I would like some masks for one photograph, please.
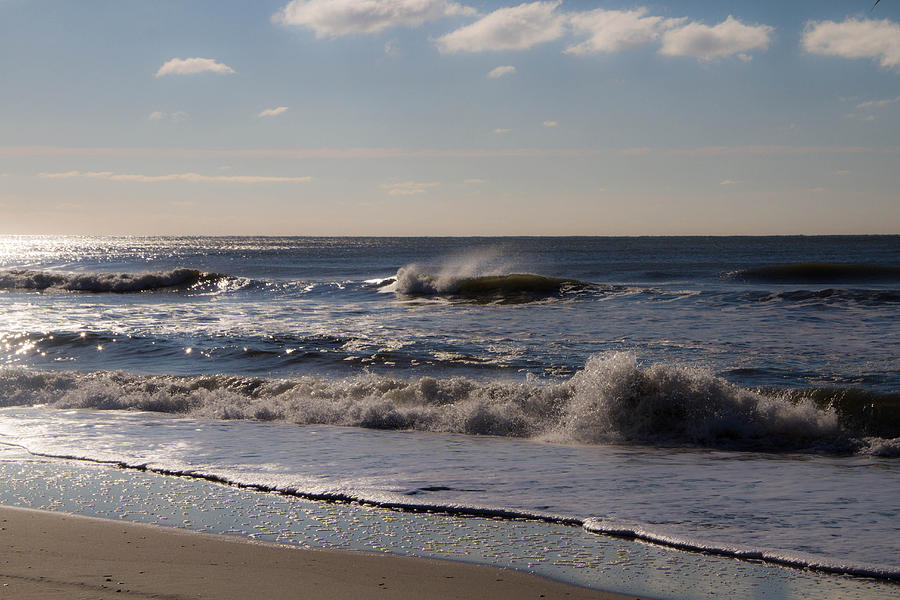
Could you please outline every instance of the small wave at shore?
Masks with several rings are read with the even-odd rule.
[[[808,262],[765,266],[734,271],[728,273],[723,276],[733,280],[781,284],[800,283],[883,283],[900,282],[900,267],[864,264],[826,263]]]
[[[565,381],[545,381],[529,376],[524,381],[480,380],[463,377],[400,379],[368,373],[344,378],[307,377],[276,379],[219,375],[190,377],[142,376],[120,373],[35,372],[13,367],[0,371],[0,406],[45,404],[60,408],[135,409],[218,419],[250,419],[305,424],[326,424],[397,430],[406,429],[542,439],[553,442],[595,444],[640,444],[719,448],[770,452],[802,451],[900,456],[899,403],[896,399],[843,395],[839,392],[812,394],[772,390],[765,393],[737,387],[703,369],[656,364],[643,368],[630,353],[610,353],[593,356],[580,371]]]
[[[900,570],[876,566],[824,560],[820,558],[795,552],[776,551],[715,543],[655,530],[653,526],[640,523],[632,523],[611,519],[591,517],[583,521],[582,526],[585,530],[593,533],[642,541],[684,551],[697,552],[746,560],[753,560],[795,568],[808,569],[827,573],[894,580],[900,580]]]
[[[280,494],[309,500],[353,504],[413,513],[423,513],[502,520],[528,520],[580,528],[592,534],[635,540],[677,550],[765,563],[832,574],[900,582],[900,569],[881,563],[865,563],[831,558],[795,551],[770,549],[704,539],[685,531],[672,531],[670,526],[604,517],[573,515],[476,503],[444,502],[421,497],[420,492],[454,490],[447,486],[430,486],[403,493],[378,491],[354,487],[334,486],[314,478],[303,478],[302,483],[282,483],[270,475],[233,469],[218,469],[208,466],[200,468],[141,459],[113,459],[102,457],[89,450],[79,452],[75,454],[45,449],[39,444],[0,441],[2,445],[20,448],[34,456],[80,461],[169,476],[202,480],[255,491]]]
[[[133,293],[176,288],[184,289],[203,284],[215,285],[229,279],[223,275],[203,272],[195,269],[178,268],[169,271],[144,273],[68,273],[51,271],[15,270],[0,272],[0,289],[105,293]]]

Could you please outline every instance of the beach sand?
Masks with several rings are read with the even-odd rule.
[[[577,587],[519,572],[471,564],[374,553],[302,549],[253,542],[247,539],[205,534],[178,529],[0,506],[0,598],[28,600],[132,598],[197,599],[361,598],[410,599],[480,598],[505,599],[551,598],[620,600],[631,597]]]

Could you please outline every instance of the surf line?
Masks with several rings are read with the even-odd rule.
[[[595,517],[582,518],[490,507],[385,501],[381,501],[342,492],[310,492],[288,487],[281,488],[267,485],[233,481],[218,475],[197,470],[175,470],[151,466],[147,463],[129,463],[125,461],[99,459],[69,455],[36,452],[21,444],[0,441],[0,445],[19,448],[33,456],[76,461],[105,465],[115,468],[167,476],[186,477],[234,488],[276,494],[313,501],[374,507],[401,512],[479,518],[540,522],[581,528],[588,533],[626,540],[636,541],[692,553],[766,563],[784,567],[838,575],[877,579],[900,583],[900,570],[872,568],[861,565],[821,563],[788,556],[777,555],[763,550],[719,547],[701,544],[630,528],[600,526],[604,519]]]

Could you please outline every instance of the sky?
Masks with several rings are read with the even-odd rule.
[[[833,0],[681,1],[677,2],[396,0],[0,0],[0,234],[426,235],[637,235],[900,234],[900,0]]]

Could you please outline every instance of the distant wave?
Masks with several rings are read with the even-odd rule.
[[[525,381],[479,380],[462,377],[402,379],[368,373],[346,378],[300,377],[286,380],[219,375],[191,377],[141,376],[119,373],[34,372],[11,367],[0,372],[0,406],[46,404],[61,408],[136,409],[218,419],[252,419],[307,424],[328,424],[385,429],[405,429],[534,438],[555,442],[597,444],[613,443],[705,447],[772,452],[803,451],[900,456],[900,401],[894,396],[842,396],[840,391],[807,394],[772,391],[764,393],[737,387],[703,369],[657,364],[642,368],[630,353],[608,353],[591,357],[580,371],[567,380],[550,382],[529,377]]]
[[[194,269],[179,268],[168,271],[144,273],[68,273],[51,271],[15,270],[0,272],[0,289],[19,289],[45,291],[59,291],[105,293],[135,293],[170,288],[186,288],[203,283],[215,283],[227,277],[222,275],[204,272]]]
[[[799,283],[879,283],[900,282],[900,267],[862,264],[827,263],[810,262],[766,266],[735,271],[725,274],[727,278],[746,281],[782,284]]]
[[[495,274],[467,276],[455,274],[442,274],[434,275],[423,272],[417,265],[408,265],[400,268],[395,277],[380,281],[380,288],[384,291],[392,291],[404,296],[442,296],[485,301],[502,300],[511,301],[541,298],[586,288],[590,285],[574,279],[551,277],[525,273]]]
[[[870,306],[876,306],[900,302],[900,291],[880,289],[851,289],[827,288],[816,290],[797,289],[773,292],[769,291],[757,291],[739,295],[740,298],[753,302],[769,302],[778,301],[792,303],[811,303],[820,304],[843,303],[853,303]]]

